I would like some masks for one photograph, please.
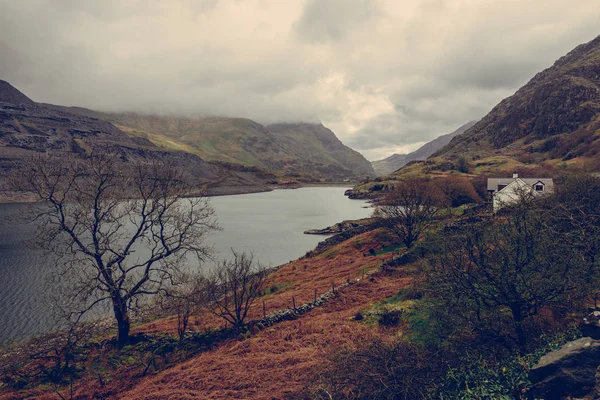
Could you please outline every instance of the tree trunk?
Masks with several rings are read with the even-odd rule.
[[[178,333],[180,340],[184,339],[188,324],[190,315],[191,314],[190,312],[186,310],[187,311],[179,311],[178,314]]]
[[[525,352],[526,340],[525,333],[522,326],[523,320],[524,318],[521,311],[521,307],[518,305],[514,305],[516,306],[511,306],[511,311],[512,313],[515,332],[517,336],[517,340],[520,352],[523,354]]]
[[[406,237],[404,241],[404,243],[407,249],[410,249],[412,245],[413,241],[412,235],[410,232]]]
[[[113,299],[113,306],[115,317],[117,321],[118,329],[117,338],[118,346],[122,347],[128,343],[129,339],[130,325],[130,321],[126,301],[120,298],[118,299]]]
[[[405,244],[407,249],[410,249],[412,245],[414,240],[413,233],[412,225],[411,224],[407,224],[407,233],[405,238],[404,243]]]

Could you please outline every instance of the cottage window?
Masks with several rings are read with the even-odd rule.
[[[539,192],[544,190],[544,185],[542,184],[536,184],[535,186],[535,190]]]

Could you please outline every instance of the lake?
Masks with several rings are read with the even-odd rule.
[[[212,234],[208,242],[214,246],[216,257],[229,257],[232,249],[251,252],[262,264],[274,266],[286,263],[300,257],[313,248],[326,237],[303,234],[304,230],[327,227],[343,220],[368,217],[372,211],[364,201],[350,200],[343,195],[346,188],[338,187],[311,187],[292,190],[276,190],[272,192],[211,198],[211,202],[216,211],[218,222],[223,230]],[[8,222],[21,214],[31,205],[25,204],[0,204],[0,300],[0,343],[9,339],[20,339],[51,330],[56,326],[44,297],[46,275],[51,269],[51,264],[46,264],[41,251],[29,248],[25,244],[32,235],[32,226]]]

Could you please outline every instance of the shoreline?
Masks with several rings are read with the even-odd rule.
[[[26,336],[19,336],[0,339],[0,350],[4,350],[26,346],[38,339],[46,337],[52,337],[65,331],[61,329],[52,329],[46,332],[41,332],[30,334]],[[162,320],[175,317],[177,314],[163,313],[159,313],[159,315],[153,315],[154,311],[153,306],[144,305],[137,313],[131,317],[132,327],[137,324],[147,324],[153,321]],[[115,330],[114,319],[111,315],[104,316],[84,322],[81,326],[93,326],[97,329],[104,330],[104,333],[109,333]],[[266,267],[267,274],[270,275],[287,266],[306,257],[304,255],[275,266]],[[317,250],[323,241],[320,241],[314,248],[307,251],[307,253]],[[335,234],[331,234],[327,236],[335,236]],[[19,204],[17,203],[8,203],[11,204]]]
[[[254,186],[229,186],[217,187],[208,189],[206,194],[202,195],[204,197],[219,197],[271,192],[275,190],[291,190],[303,188],[320,187],[336,187],[347,188],[352,187],[352,183],[338,182],[317,182],[313,183],[301,183],[293,185],[276,185]],[[0,204],[29,204],[40,203],[33,194],[29,193],[0,192]],[[201,196],[199,193],[186,197],[196,197]]]
[[[273,272],[305,256],[306,253],[315,251],[322,241],[335,234],[334,232],[330,232],[315,240],[314,244],[305,247],[306,251],[298,252],[296,257],[293,256],[297,254],[290,254],[290,257],[277,264],[273,263],[271,268]],[[2,208],[8,211],[15,209],[17,213],[21,208],[36,207],[42,206],[40,202],[22,202],[3,203],[8,204]],[[306,199],[313,199],[312,192],[319,193],[319,188],[336,187],[340,185],[333,185],[319,184],[310,186],[318,188],[316,189],[308,190]],[[15,337],[13,336],[7,339],[0,339],[0,344],[6,340],[11,341],[20,341],[27,340],[32,337],[45,334],[45,332],[40,332],[30,336]],[[341,194],[342,190],[338,189],[331,189],[327,192],[337,199],[345,200]],[[308,227],[315,229],[329,228],[330,227],[321,225],[321,221],[315,221]],[[280,196],[284,196],[284,198],[299,196],[301,193],[293,194],[297,192],[280,192]],[[237,200],[237,204],[242,205],[249,201],[251,205],[253,200],[249,196],[247,200],[246,198]],[[337,219],[339,224],[343,223],[349,217],[346,215],[342,215],[342,218]],[[304,228],[296,230],[304,235]],[[300,246],[296,244],[292,247],[298,248]],[[13,200],[22,200],[22,198],[18,199],[13,198]],[[268,198],[270,196],[266,195],[262,197]],[[276,188],[279,189],[290,189],[288,188]],[[248,195],[253,193],[244,193]],[[241,188],[245,190],[249,188]],[[275,199],[279,196],[275,195]]]

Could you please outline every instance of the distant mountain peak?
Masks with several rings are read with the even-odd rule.
[[[375,161],[375,162],[380,161],[382,161],[388,159],[392,159],[402,157],[406,157],[407,155],[407,153],[395,153],[390,156],[385,158],[385,159]]]
[[[34,105],[35,103],[25,95],[13,86],[8,82],[0,79],[0,102],[15,104],[19,104]]]
[[[273,129],[290,128],[309,128],[316,129],[323,128],[328,129],[322,123],[318,122],[319,123],[301,122],[277,122],[279,123],[274,123],[266,126]]]
[[[442,135],[431,141],[425,144],[415,151],[408,154],[395,154],[383,160],[375,161],[371,163],[377,175],[387,175],[397,170],[412,161],[422,160],[426,159],[449,143],[454,137],[463,133],[476,124],[476,121],[470,121],[448,134]]]

